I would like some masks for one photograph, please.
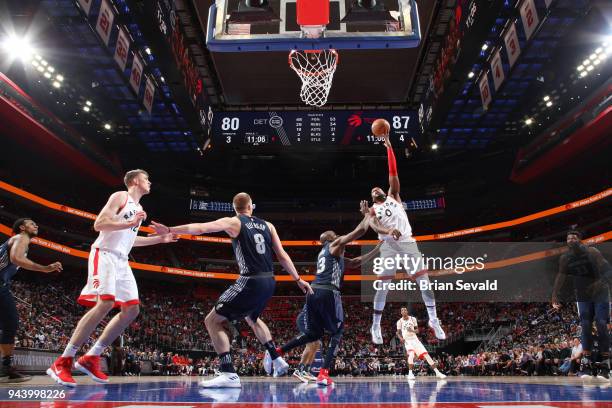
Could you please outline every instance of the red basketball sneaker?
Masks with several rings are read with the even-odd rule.
[[[321,368],[319,372],[316,383],[319,385],[329,386],[333,384],[333,382],[329,376],[329,369],[325,369]]]
[[[100,370],[100,357],[93,355],[84,355],[78,359],[75,366],[78,370],[88,375],[93,381],[100,383],[108,383],[108,377],[105,373]]]
[[[45,372],[59,384],[70,387],[75,387],[76,383],[71,374],[73,359],[72,357],[60,357],[55,360],[51,367]]]

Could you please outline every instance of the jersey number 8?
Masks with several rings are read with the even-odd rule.
[[[266,253],[265,240],[262,234],[256,234],[255,233],[254,238],[256,245],[256,252],[262,255]]]

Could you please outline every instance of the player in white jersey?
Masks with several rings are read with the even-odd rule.
[[[147,217],[139,202],[143,195],[149,194],[151,184],[146,171],[138,169],[126,172],[124,179],[127,190],[113,193],[94,222],[94,229],[100,233],[91,248],[89,259],[88,280],[78,299],[79,303],[92,308],[79,321],[63,354],[47,369],[47,374],[60,384],[72,387],[77,385],[71,375],[73,361],[77,352],[113,307],[120,307],[121,311],[110,320],[92,348],[75,363],[75,368],[88,375],[95,381],[101,383],[108,383],[108,377],[100,370],[99,363],[101,353],[120,335],[139,314],[139,303],[138,289],[131,269],[128,263],[128,256],[133,246],[144,246],[177,241],[176,235],[171,234],[149,237],[136,236],[140,225]]]
[[[415,356],[421,359],[425,359],[435,372],[436,376],[441,379],[446,378],[446,376],[438,370],[437,365],[431,357],[421,342],[416,335],[418,326],[416,317],[410,316],[406,307],[401,307],[401,317],[397,322],[396,326],[397,330],[397,336],[404,345],[408,358],[409,372],[407,377],[410,381],[416,379],[413,373],[414,361]]]
[[[394,258],[398,255],[402,258],[406,257],[408,261],[404,266],[407,273],[414,276],[420,288],[422,282],[426,282],[429,288],[429,280],[423,260],[415,240],[412,236],[412,230],[399,195],[400,186],[395,157],[388,134],[385,137],[385,145],[387,149],[389,172],[389,189],[387,194],[379,187],[372,188],[371,195],[374,203],[371,210],[376,217],[371,217],[371,227],[379,233],[379,239],[383,241],[379,256],[383,259]],[[374,297],[373,312],[373,323],[371,329],[372,341],[376,344],[383,344],[383,339],[380,326],[381,318],[386,302],[388,292],[386,288],[377,290]],[[429,318],[429,325],[434,331],[437,339],[446,339],[445,334],[437,317],[435,298],[432,290],[421,290],[422,298],[426,306]],[[395,261],[392,268],[386,268],[379,277],[388,279],[396,273]]]

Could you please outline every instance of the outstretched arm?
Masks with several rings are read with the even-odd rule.
[[[152,220],[151,225],[157,234],[161,235],[170,233],[175,234],[181,234],[200,235],[206,233],[220,232],[222,231],[227,233],[231,237],[236,237],[240,231],[240,221],[235,217],[225,217],[214,221],[205,223],[195,223],[177,226],[169,227],[157,222],[153,221]]]
[[[388,195],[395,199],[396,201],[401,202],[401,199],[399,195],[400,189],[400,185],[399,180],[396,160],[394,152],[391,144],[389,135],[386,135],[384,143],[387,149],[388,162],[389,172],[389,186]]]
[[[9,255],[11,263],[20,267],[21,268],[33,271],[43,272],[50,273],[48,272],[62,271],[62,264],[59,262],[55,262],[46,266],[37,263],[30,260],[27,256],[28,249],[30,240],[22,236],[18,236],[11,246]]]
[[[354,258],[345,258],[345,262],[346,266],[352,269],[358,268],[363,264],[367,263],[374,259],[379,253],[379,250],[383,242],[380,242],[373,250],[364,255]]]
[[[165,243],[177,242],[178,238],[177,234],[167,233],[169,234],[158,235],[146,237],[141,236],[137,236],[134,243],[133,247],[138,247],[154,245],[158,244]]]

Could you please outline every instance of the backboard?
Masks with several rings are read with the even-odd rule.
[[[319,38],[307,38],[297,21],[298,1],[303,2],[299,6],[308,8],[310,4],[320,3],[319,0],[219,0],[209,9],[207,33],[207,48],[213,52],[240,52],[296,50],[345,49],[369,49],[414,48],[420,44],[421,36],[418,9],[415,0],[324,0],[329,2],[329,19],[325,30]]]

